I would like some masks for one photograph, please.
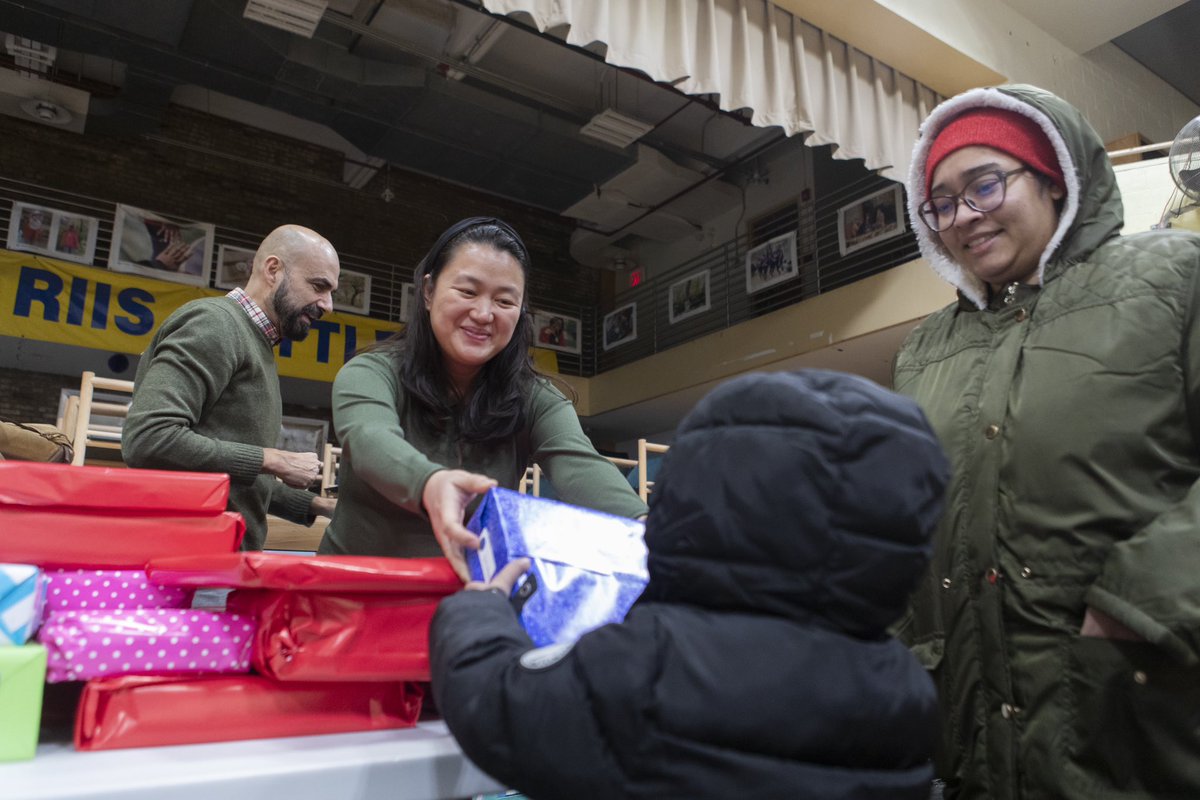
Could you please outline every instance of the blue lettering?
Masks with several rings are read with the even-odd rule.
[[[61,278],[50,271],[32,267],[22,266],[13,307],[13,316],[30,317],[31,307],[35,301],[43,304],[43,320],[55,323],[59,321],[59,306],[58,295],[63,291],[63,282]],[[39,286],[40,281],[43,285]]]
[[[72,325],[82,325],[85,304],[87,298],[88,280],[76,277],[71,280],[70,297],[66,319],[66,323]]]
[[[279,356],[283,358],[290,358],[292,354],[292,340],[283,337],[278,346]]]
[[[382,341],[388,338],[393,335],[395,331],[386,330],[382,329],[375,329],[375,341],[378,342]]]
[[[318,334],[317,359],[318,363],[329,364],[330,339],[332,335],[340,331],[341,325],[337,323],[315,320],[312,324],[312,328],[316,330]]]
[[[91,323],[91,327],[95,329],[104,329],[107,323],[108,311],[112,287],[108,284],[104,283],[97,283]]]
[[[129,335],[138,336],[146,334],[153,328],[154,320],[154,315],[148,304],[153,304],[154,298],[152,294],[146,290],[140,288],[130,287],[120,291],[117,296],[117,302],[121,309],[132,317],[128,318],[119,316],[115,318],[115,325],[121,331]]]

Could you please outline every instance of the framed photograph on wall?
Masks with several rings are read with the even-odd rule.
[[[710,270],[705,270],[688,276],[670,285],[668,296],[669,324],[673,324],[710,310]]]
[[[370,307],[371,277],[367,274],[341,268],[339,275],[338,288],[333,294],[333,307],[338,310],[347,311],[365,315],[369,313]]]
[[[214,285],[219,288],[231,289],[236,288],[245,288],[251,274],[256,250],[220,244],[214,272]]]
[[[99,219],[61,210],[15,201],[12,208],[7,240],[7,249],[38,253],[57,258],[90,265],[94,258]]]
[[[900,185],[896,184],[860,199],[839,209],[837,218],[839,243],[839,253],[844,256],[857,250],[868,247],[898,236],[906,230],[905,215],[903,209],[903,199]]]
[[[752,294],[768,287],[793,278],[798,275],[796,251],[796,233],[793,231],[773,238],[747,251],[745,266],[746,276],[746,294]]]
[[[108,266],[115,271],[145,275],[163,280],[202,286],[207,286],[213,247],[213,225],[206,223],[177,220],[130,206],[118,205],[114,223],[113,237]]]
[[[541,310],[532,310],[534,337],[534,346],[559,351],[579,354],[581,350],[580,338],[581,324],[578,318]]]
[[[323,458],[328,432],[329,421],[301,417],[283,416],[280,434],[276,444],[277,449],[295,452],[313,452]]]
[[[407,282],[401,284],[401,296],[400,313],[399,322],[408,323],[411,319],[410,315],[414,312],[416,300],[415,291],[415,283]]]
[[[625,343],[633,341],[637,338],[636,319],[636,303],[630,303],[607,314],[603,319],[603,349],[608,350]]]

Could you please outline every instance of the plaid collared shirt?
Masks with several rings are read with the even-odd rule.
[[[235,288],[226,295],[238,303],[246,312],[250,318],[263,333],[273,347],[279,344],[282,338],[276,327],[270,320],[260,306],[241,288]]]

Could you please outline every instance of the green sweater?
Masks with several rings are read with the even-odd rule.
[[[598,454],[583,432],[572,404],[546,381],[538,381],[530,400],[525,431],[501,444],[473,445],[460,441],[452,429],[442,434],[422,428],[399,380],[392,355],[379,351],[356,356],[340,370],[333,384],[333,420],[343,451],[339,474],[339,500],[318,552],[323,553],[410,557],[441,555],[420,501],[426,481],[435,471],[453,468],[488,475],[504,487],[515,489],[529,462],[539,462],[564,502],[632,518],[646,514],[646,507],[614,464]]]
[[[272,345],[243,309],[232,299],[217,297],[188,302],[165,320],[138,363],[133,400],[122,435],[122,455],[130,467],[228,473],[232,479],[228,508],[244,515],[247,530],[242,549],[261,550],[266,537],[266,516],[268,511],[290,520],[311,525],[311,493],[285,486],[272,476],[260,473],[264,448],[276,446],[281,426],[281,401]]]

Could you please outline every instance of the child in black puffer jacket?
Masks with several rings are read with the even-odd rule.
[[[949,473],[946,458],[916,404],[861,378],[825,371],[747,375],[728,382],[703,399],[681,424],[657,479],[646,529],[650,582],[624,622],[591,631],[573,645],[534,649],[505,598],[525,564],[508,565],[488,586],[479,584],[443,601],[431,628],[434,695],[445,720],[468,756],[492,776],[540,800],[600,798],[787,798],[925,800],[930,790],[935,694],[930,678],[906,648],[887,634],[927,563]]]

